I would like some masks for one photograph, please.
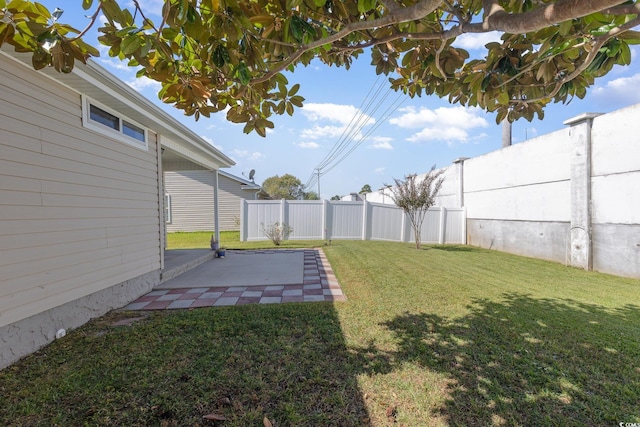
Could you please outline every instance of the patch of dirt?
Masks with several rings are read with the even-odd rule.
[[[128,317],[117,319],[116,319],[109,324],[111,326],[130,326],[130,325],[139,321],[145,320],[149,315],[150,314],[144,314],[140,315],[140,313],[135,313],[138,314],[136,317]]]

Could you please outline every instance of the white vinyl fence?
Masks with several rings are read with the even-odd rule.
[[[347,239],[356,240],[381,240],[407,242],[414,242],[413,231],[409,220],[401,209],[393,205],[374,203],[363,201],[334,201],[246,200],[242,199],[241,203],[240,216],[240,241],[267,240],[263,232],[263,227],[275,223],[286,224],[294,228],[288,239],[309,240]],[[453,208],[431,207],[427,213],[421,231],[421,243],[466,244],[466,210],[462,208]]]

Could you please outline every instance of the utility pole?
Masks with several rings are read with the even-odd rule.
[[[512,146],[512,124],[506,117],[502,122],[502,147]]]
[[[318,198],[320,199],[320,168],[317,168],[317,173],[318,191]]]

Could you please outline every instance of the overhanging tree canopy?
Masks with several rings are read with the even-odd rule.
[[[196,118],[227,109],[227,120],[245,124],[244,131],[265,135],[266,128],[274,127],[269,118],[272,114],[290,114],[303,103],[298,84],[290,87],[282,72],[309,63],[316,58],[326,64],[348,67],[355,58],[369,48],[376,73],[388,75],[391,87],[412,97],[434,94],[460,104],[497,112],[496,120],[543,117],[543,107],[550,102],[567,102],[575,96],[582,98],[595,78],[606,74],[616,64],[630,64],[630,44],[640,43],[640,33],[631,29],[640,24],[640,5],[639,1],[600,0],[165,0],[161,22],[152,22],[136,0],[131,10],[122,7],[117,0],[77,0],[85,10],[93,11],[91,26],[101,12],[108,22],[99,28],[100,42],[110,47],[109,55],[129,61],[129,65],[139,68],[138,74],[162,83],[160,98]],[[89,56],[98,56],[98,50],[81,40],[85,32],[59,22],[59,14],[29,0],[0,1],[0,45],[7,43],[19,51],[33,52],[33,66],[38,69],[51,65],[63,73],[72,70],[75,60],[86,61]],[[500,42],[487,43],[484,55],[471,58],[469,52],[454,45],[458,35],[492,32],[503,32]]]

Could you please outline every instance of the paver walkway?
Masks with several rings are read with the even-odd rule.
[[[320,301],[342,301],[346,299],[326,257],[321,250],[311,249],[303,249],[304,255],[303,279],[302,283],[292,284],[257,286],[227,286],[205,287],[188,287],[173,289],[157,289],[141,297],[124,307],[125,310],[147,310],[178,309],[217,306],[226,306],[257,303],[261,304],[295,302]],[[275,253],[268,250],[256,250],[250,252],[257,254]]]

